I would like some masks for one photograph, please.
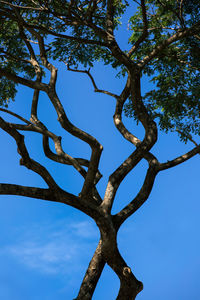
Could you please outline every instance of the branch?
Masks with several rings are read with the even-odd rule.
[[[94,92],[102,93],[113,97],[116,98],[119,96],[111,92],[104,90],[99,89],[96,84],[94,79],[90,72],[90,69],[86,70],[73,69],[68,65],[70,64],[64,61],[65,65],[66,65],[68,70],[74,72],[87,74],[90,79],[92,83],[94,88]]]
[[[90,163],[88,160],[80,158],[73,158],[73,160],[65,156],[56,154],[52,152],[49,146],[48,137],[44,136],[43,137],[43,146],[45,155],[50,159],[59,163],[65,164],[68,165],[74,165],[74,163],[78,164],[80,166],[84,166],[89,167],[89,163]],[[93,194],[93,199],[98,203],[96,204],[101,204],[102,200],[95,187],[94,188],[92,192]],[[102,176],[98,169],[94,182],[94,185],[98,183]],[[87,173],[82,167],[79,173],[85,178]]]
[[[132,57],[130,56],[137,50],[141,43],[145,40],[148,35],[148,24],[146,11],[145,0],[141,0],[141,4],[143,20],[143,30],[142,34],[132,47],[129,51],[127,55],[128,57]]]
[[[99,146],[92,149],[92,152],[89,165],[88,170],[83,187],[81,192],[81,196],[85,196],[86,195],[94,188],[96,176],[97,175],[99,171],[98,172],[99,163],[103,147],[104,146],[100,145]]]
[[[150,166],[148,170],[143,184],[142,187],[139,192],[133,200],[118,213],[117,214],[113,216],[117,228],[119,228],[124,221],[130,216],[136,212],[146,201],[148,198],[152,190],[155,180],[156,176],[158,172],[155,168],[155,166]]]
[[[186,65],[190,68],[197,71],[200,71],[200,68],[198,68],[194,66],[189,62],[179,59],[177,59],[179,63],[180,62],[182,64]]]
[[[71,206],[84,212],[88,215],[92,217],[95,213],[96,212],[96,208],[89,203],[89,204],[83,201],[79,198],[74,195],[64,191],[58,188],[58,189],[54,191],[50,189],[46,189],[34,187],[30,187],[13,184],[7,184],[1,183],[0,186],[0,195],[13,195],[22,196],[44,200],[60,203],[62,203]]]
[[[7,51],[3,51],[5,50],[2,48],[0,48],[1,53],[2,53],[8,56],[12,59],[18,61],[19,61],[30,64],[32,62],[29,60],[25,59],[21,59],[21,58],[16,56],[12,54]],[[3,57],[5,57],[4,55]]]
[[[185,154],[174,159],[166,162],[167,163],[162,163],[157,166],[157,170],[159,171],[171,168],[172,167],[176,166],[188,160],[197,154],[199,154],[200,152],[200,145],[197,146],[190,151]]]
[[[44,135],[43,138],[43,146],[45,155],[52,160],[57,162],[60,163],[68,165],[72,165],[72,162],[68,159],[67,158],[62,156],[63,155],[54,154],[56,153],[52,152],[49,146],[49,139],[48,137]],[[76,160],[78,164],[88,167],[89,165],[89,161],[85,159],[79,158],[74,158],[74,160]],[[84,178],[86,174],[86,172],[85,171],[84,174]]]
[[[4,194],[11,195],[9,194],[31,197],[63,203],[71,206],[80,210],[93,218],[98,214],[96,208],[99,204],[100,198],[97,197],[100,196],[96,193],[95,197],[96,201],[94,202],[89,201],[73,195],[64,191],[56,184],[54,180],[46,169],[41,165],[37,162],[30,158],[24,143],[24,137],[20,134],[0,117],[0,127],[13,137],[15,139],[18,146],[18,151],[22,158],[20,162],[28,168],[37,173],[46,181],[50,188],[49,190],[45,189],[41,189],[28,187],[24,187],[16,185],[4,184],[0,184],[0,194]],[[49,199],[49,195],[53,196]]]
[[[122,121],[122,114],[123,106],[126,100],[130,94],[130,83],[131,81],[130,76],[129,74],[126,85],[120,96],[117,99],[116,107],[114,117],[113,115],[115,125],[118,130],[126,140],[130,142],[137,147],[143,142],[139,139],[128,130],[124,125]],[[153,162],[158,162],[157,158],[151,153],[150,152],[146,152],[144,153],[144,157],[150,164]]]
[[[114,25],[114,1],[112,0],[108,0],[107,3],[106,21],[106,25],[107,31],[109,34],[113,35]]]
[[[186,136],[190,142],[191,141],[195,146],[198,146],[198,143],[194,140],[190,134],[186,135]],[[177,132],[181,135],[185,136],[185,135],[182,131],[177,128],[176,131]]]
[[[200,21],[191,27],[178,32],[173,35],[167,39],[163,41],[160,45],[156,46],[150,54],[145,57],[144,58],[138,65],[141,69],[145,67],[144,66],[154,58],[163,50],[168,46],[174,42],[179,40],[191,34],[193,35],[198,32],[198,28],[200,25]]]
[[[130,94],[130,89],[131,79],[129,74],[128,77],[128,78],[124,89],[121,94],[121,95],[116,98],[117,100],[116,104],[115,113],[113,117],[115,126],[125,139],[127,140],[136,146],[140,144],[141,142],[138,138],[128,131],[126,127],[124,125],[122,121],[122,113],[124,104]]]
[[[47,157],[61,163],[74,166],[77,171],[85,178],[87,173],[80,165],[78,161],[69,155],[64,152],[61,145],[61,138],[57,136],[51,132],[47,130],[43,124],[39,121],[38,121],[36,126],[25,119],[9,111],[9,113],[15,116],[16,116],[27,123],[28,125],[21,124],[7,123],[10,127],[17,130],[30,131],[39,133],[43,134],[43,141],[44,152]],[[51,151],[49,147],[50,146],[47,146],[48,142],[45,142],[49,137],[54,141],[55,147],[57,154],[57,155],[52,152]],[[8,110],[1,109],[0,110],[8,112],[6,111]],[[98,178],[99,176],[99,171],[98,173]]]
[[[22,158],[21,157],[20,163],[21,165],[25,165],[28,169],[30,169],[38,174],[42,177],[49,187],[53,189],[58,188],[58,187],[54,180],[50,174],[46,169],[45,167],[41,165],[37,162],[30,158],[26,147],[24,141],[24,136],[19,133],[16,129],[11,126],[0,117],[0,127],[15,139],[16,142],[18,147],[18,151]]]
[[[86,178],[84,185],[84,193],[90,189],[94,183],[96,175],[98,172],[98,167],[101,154],[101,153],[103,149],[102,145],[92,136],[85,132],[81,130],[72,124],[67,117],[63,107],[55,91],[56,90],[50,90],[48,94],[49,97],[57,113],[59,122],[64,129],[74,136],[89,144],[92,150],[92,152],[89,166]]]
[[[41,8],[36,7],[22,6],[13,4],[6,1],[0,1],[0,3],[5,4],[11,7],[19,9],[23,9],[27,10],[25,9],[32,10],[43,11],[46,9],[44,8],[43,8],[39,7]]]
[[[124,133],[130,140],[132,142],[137,145],[137,148],[122,164],[110,175],[102,205],[102,207],[109,211],[111,210],[113,204],[114,198],[118,188],[122,181],[133,168],[144,158],[150,161],[151,164],[154,165],[158,164],[157,159],[150,153],[148,153],[155,143],[157,139],[157,127],[156,123],[152,120],[143,103],[141,98],[140,81],[140,74],[136,74],[132,71],[130,75],[130,88],[135,111],[139,120],[145,128],[145,137],[141,143],[133,136],[131,136],[129,132],[125,131]],[[119,109],[119,119],[115,117],[115,121],[120,122],[120,115],[123,103],[124,102],[120,103],[117,109]],[[125,87],[124,93],[126,97],[127,92]],[[125,128],[122,129],[126,130]]]
[[[51,73],[51,79],[50,77],[49,87],[52,88],[52,87],[55,88],[55,86],[57,78],[57,70],[54,66],[54,65],[49,62],[47,58],[44,41],[43,37],[36,31],[33,29],[28,29],[31,34],[36,38],[37,38],[39,46],[40,52],[40,57],[42,61],[43,66],[48,69]],[[21,24],[25,23],[25,22],[21,16],[17,11],[16,14],[18,18],[19,27],[21,31],[21,34],[29,50],[30,54],[34,64],[36,64],[36,75],[38,71],[40,75],[38,78],[37,78],[40,83],[41,79],[41,71],[38,63],[33,49],[30,43],[25,35]]]
[[[31,25],[26,23],[25,26],[27,28],[31,29],[31,28],[39,30],[43,33],[45,34],[49,34],[58,37],[70,40],[73,40],[78,42],[81,43],[94,45],[107,46],[107,43],[100,41],[93,40],[89,40],[84,38],[80,38],[67,35],[55,32],[46,28],[46,27],[34,25]],[[78,25],[77,23],[76,25]]]
[[[15,82],[15,83],[24,85],[25,86],[29,87],[33,89],[39,89],[37,90],[47,91],[48,89],[48,85],[44,83],[41,83],[36,80],[36,81],[29,80],[21,77],[12,73],[8,72],[7,70],[0,67],[0,72],[1,76],[4,76],[8,79]]]
[[[1,108],[0,107],[0,111],[2,111],[11,115],[17,118],[25,123],[29,125],[31,124],[29,121],[17,114],[7,109]]]
[[[89,167],[89,161],[85,159],[79,158],[74,158],[64,152],[61,145],[61,139],[51,132],[47,130],[43,124],[38,120],[37,121],[37,125],[35,125],[31,123],[17,114],[14,113],[8,110],[0,108],[0,111],[2,111],[10,114],[25,122],[28,125],[18,124],[8,123],[11,127],[16,129],[19,130],[37,132],[43,134],[43,146],[45,155],[50,159],[57,162],[68,165],[72,165],[85,179],[87,174],[87,172],[80,166],[82,165],[88,167]],[[54,141],[55,147],[57,154],[53,153],[50,148],[49,145],[49,136]],[[94,195],[94,199],[96,199],[99,205],[101,202],[101,198],[98,194],[96,190],[93,191]],[[94,184],[96,185],[102,176],[98,169],[95,179]]]
[[[29,31],[38,39],[41,59],[43,64],[51,73],[51,77],[49,85],[45,85],[49,88],[46,91],[51,101],[55,108],[58,115],[58,119],[63,128],[73,135],[81,139],[86,142],[91,146],[92,150],[91,158],[84,184],[82,194],[86,194],[94,185],[95,179],[98,172],[98,167],[101,154],[103,148],[98,142],[98,141],[88,134],[79,129],[73,125],[69,121],[66,115],[62,105],[59,100],[55,91],[55,86],[56,80],[57,70],[52,64],[48,62],[44,45],[44,41],[42,37],[35,29],[28,28]],[[72,163],[81,173],[81,167],[77,166],[77,164],[73,159]],[[20,15],[16,12],[19,22],[20,23],[24,22]],[[36,84],[42,85],[36,81],[34,86],[35,90],[38,90]],[[60,155],[63,151],[59,146]],[[82,174],[85,171],[83,170]]]
[[[48,189],[39,188],[35,187],[30,187],[13,184],[7,184],[1,183],[0,186],[0,195],[15,195],[28,197],[33,198],[37,198],[37,199],[53,201],[58,202],[54,196],[52,190]]]

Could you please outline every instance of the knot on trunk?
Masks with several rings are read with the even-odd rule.
[[[126,276],[127,276],[131,274],[131,268],[129,267],[124,267],[123,270],[123,275]]]

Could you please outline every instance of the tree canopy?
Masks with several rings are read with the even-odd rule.
[[[140,67],[143,75],[147,75],[154,84],[155,88],[143,95],[143,99],[150,113],[159,123],[161,129],[166,131],[178,129],[185,133],[180,136],[186,141],[188,135],[193,133],[199,134],[199,57],[200,50],[199,25],[199,14],[200,6],[198,1],[175,1],[146,1],[138,5],[137,12],[130,17],[128,25],[129,33],[128,47],[124,52],[132,62]],[[41,34],[46,44],[45,54],[50,59],[67,62],[71,68],[91,68],[96,61],[101,61],[105,64],[109,64],[118,71],[121,76],[127,74],[128,64],[118,59],[118,54],[113,55],[110,45],[115,41],[105,36],[106,31],[111,33],[121,26],[120,19],[129,8],[129,2],[114,1],[111,24],[109,25],[105,22],[108,11],[106,1],[70,1],[37,1],[12,1],[12,4],[1,1],[1,33],[0,37],[1,43],[1,64],[4,70],[16,75],[23,74],[26,78],[33,79],[35,75],[34,67],[30,65],[29,59],[30,53],[23,38],[26,38],[36,42],[38,33]],[[16,92],[16,84],[4,77],[1,80],[1,102],[4,106],[10,99],[14,99]],[[126,114],[132,116],[134,112],[131,102],[125,106]],[[38,59],[42,60],[38,53]],[[19,15],[22,20],[19,22]]]
[[[149,0],[133,1],[136,8],[126,24],[128,35],[125,45],[118,41],[117,34],[123,27],[124,17],[130,14],[131,3],[127,1],[113,0],[71,0],[41,1],[26,0],[22,1],[0,1],[0,99],[1,111],[14,116],[25,124],[8,123],[0,117],[0,127],[15,139],[21,159],[20,163],[40,175],[48,185],[48,189],[33,188],[6,184],[0,184],[0,194],[13,194],[65,203],[82,211],[94,219],[98,226],[101,234],[101,239],[83,282],[77,299],[90,299],[106,262],[119,277],[121,285],[117,299],[134,299],[142,289],[142,283],[136,279],[118,251],[116,239],[117,233],[122,223],[143,205],[150,195],[156,176],[160,171],[176,166],[200,153],[200,147],[194,137],[200,134],[200,102],[199,98],[200,86],[200,63],[199,59],[200,49],[200,1],[178,0]],[[99,163],[103,147],[94,137],[75,126],[70,121],[56,91],[57,77],[60,63],[65,64],[69,71],[87,74],[96,92],[103,93],[115,98],[116,102],[114,124],[123,137],[136,147],[133,151],[109,177],[104,199],[99,194],[96,186],[101,177]],[[41,164],[30,157],[21,131],[32,131],[43,135],[43,149],[46,156],[51,160],[68,165],[72,165],[83,177],[84,183],[79,195],[75,196],[61,189],[47,169]],[[38,117],[38,103],[41,91],[47,94],[54,107],[60,124],[66,131],[89,145],[91,149],[91,159],[75,158],[64,152],[60,137],[49,130]],[[143,185],[134,199],[117,214],[111,214],[113,204],[118,188],[128,173],[134,169],[143,158],[149,165]],[[157,140],[158,128],[166,132],[177,131],[182,141],[191,141],[195,146],[192,150],[170,161],[160,163],[151,151]],[[98,61],[116,70],[116,76],[126,79],[124,87],[119,95],[107,90],[101,90],[97,86],[91,71]],[[19,83],[34,90],[32,102],[30,121],[8,110],[9,102],[15,99]],[[142,141],[127,129],[122,121],[123,110],[126,116],[134,118],[136,123],[141,123],[146,133]],[[152,83],[152,88],[144,92],[141,87],[141,81],[144,77]],[[54,142],[55,152],[50,149],[49,138]]]

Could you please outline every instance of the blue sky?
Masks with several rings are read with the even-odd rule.
[[[0,196],[0,299],[11,300],[71,300],[76,296],[85,271],[98,242],[99,233],[93,221],[80,212],[64,205],[33,199],[11,196]],[[120,251],[138,279],[142,280],[144,284],[144,290],[136,299],[141,300],[199,300],[200,290],[199,280],[200,276],[200,239],[199,235],[200,221],[199,215],[200,210],[199,181],[200,155],[175,168],[159,174],[150,197],[143,207],[126,222],[120,230],[118,239]],[[100,167],[103,177],[98,185],[101,195],[103,195],[109,174],[132,152],[133,146],[123,139],[114,127],[113,118],[115,101],[111,97],[94,93],[91,83],[85,75],[67,72],[64,66],[60,66],[58,77],[58,93],[62,101],[70,120],[76,125],[95,136],[104,146]],[[14,141],[1,130],[0,132],[2,141],[0,149],[1,165],[0,182],[45,187],[45,183],[41,180],[39,176],[19,165],[19,158]],[[54,176],[57,182],[68,191],[77,194],[80,190],[82,179],[71,167],[59,165],[46,159],[41,151],[42,146],[41,138],[36,134],[27,134],[26,140],[32,157],[42,162]],[[88,146],[63,131],[57,122],[56,114],[45,95],[41,94],[39,109],[39,116],[45,124],[57,134],[63,135],[63,143],[65,151],[75,157],[79,155],[89,159],[90,152]],[[141,162],[122,184],[117,194],[113,212],[116,212],[132,199],[143,182],[147,166],[145,162]],[[159,133],[158,143],[153,149],[153,153],[157,155],[160,161],[171,159],[191,149],[193,145],[180,143],[175,134],[167,134]],[[93,300],[111,300],[116,298],[119,285],[118,279],[109,267],[106,267],[94,295]],[[95,67],[94,74],[98,87],[119,93],[123,87],[124,82],[114,77],[113,71],[99,63]],[[9,109],[29,118],[32,93],[28,88],[19,87],[19,92],[14,103],[10,104]],[[125,123],[129,129],[139,137],[143,137],[143,130],[135,124],[132,119],[126,119]],[[151,87],[146,80],[142,83],[144,89]],[[119,38],[124,39],[119,33]]]

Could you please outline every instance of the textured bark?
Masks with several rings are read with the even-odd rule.
[[[121,279],[120,288],[118,295],[116,299],[117,300],[134,300],[139,292],[142,291],[143,287],[143,286],[142,282],[140,282],[136,283],[135,279],[129,273],[129,268],[125,269],[124,270],[124,278]]]
[[[105,265],[105,262],[102,256],[102,242],[100,239],[100,241],[89,265],[81,285],[77,298],[73,300],[80,300],[85,299],[83,300],[88,300],[92,299],[93,294],[97,284],[102,272]]]
[[[27,46],[27,59],[22,59],[2,49],[3,56],[7,61],[14,60],[32,65],[35,76],[35,80],[28,79],[20,69],[20,76],[6,67],[0,68],[1,75],[11,81],[34,90],[30,122],[15,113],[4,109],[0,110],[15,117],[25,124],[17,124],[9,123],[0,117],[0,128],[9,134],[16,142],[21,159],[20,164],[38,174],[47,184],[48,188],[29,187],[20,185],[0,183],[0,195],[17,195],[62,203],[66,204],[83,212],[92,218],[98,226],[101,236],[99,243],[86,272],[76,300],[91,300],[95,289],[105,264],[109,265],[118,277],[120,281],[120,287],[117,300],[133,300],[143,288],[143,284],[137,279],[121,255],[117,243],[117,233],[123,222],[140,208],[149,197],[157,175],[160,171],[176,166],[191,158],[200,152],[200,145],[195,143],[195,148],[185,154],[165,163],[160,163],[154,155],[150,152],[157,140],[157,126],[143,101],[141,91],[141,79],[142,71],[149,62],[160,55],[162,51],[173,43],[199,31],[200,21],[191,27],[179,30],[149,51],[148,55],[137,61],[131,59],[131,55],[137,50],[148,35],[148,21],[145,0],[141,0],[141,5],[143,21],[143,29],[141,35],[131,49],[127,52],[121,50],[115,38],[114,32],[115,4],[113,0],[105,1],[106,8],[105,27],[95,23],[94,19],[95,11],[102,1],[90,1],[87,9],[83,12],[81,7],[76,6],[76,1],[69,1],[68,6],[61,12],[56,8],[49,8],[48,1],[30,1],[33,7],[14,4],[7,1],[1,1],[0,16],[2,21],[8,20],[15,23],[16,30],[19,34],[20,43]],[[80,70],[71,68],[68,61],[66,64],[69,71],[88,74],[95,91],[112,96],[116,101],[114,120],[114,124],[121,135],[136,148],[110,175],[108,181],[103,200],[97,190],[96,184],[100,179],[99,165],[103,147],[95,137],[72,124],[56,92],[57,74],[57,68],[48,60],[49,54],[49,45],[45,46],[44,33],[65,40],[75,40],[80,48],[80,44],[102,46],[101,51],[107,49],[119,65],[123,65],[127,71],[127,81],[119,96],[109,91],[97,88],[95,81],[89,70]],[[43,136],[43,150],[47,158],[56,162],[72,166],[83,178],[83,184],[77,197],[60,188],[48,170],[41,164],[31,158],[23,136],[19,131],[34,131]],[[38,102],[41,91],[47,95],[54,108],[61,126],[65,131],[91,147],[90,159],[80,158],[75,158],[65,152],[61,143],[61,137],[47,129],[38,116]],[[111,213],[116,193],[122,181],[138,164],[144,158],[149,165],[144,182],[135,198],[113,217]],[[82,26],[91,33],[91,39],[82,38],[77,36],[61,34],[54,28],[39,25],[35,23],[29,24],[28,18],[24,19],[23,9],[31,9],[32,18],[40,11],[49,18],[49,13],[53,17],[58,18],[64,27],[69,26]],[[135,115],[143,127],[145,132],[144,138],[141,140],[128,130],[122,120],[122,114],[125,102],[129,97],[132,101],[132,105]],[[50,79],[48,83],[43,83],[43,68],[48,74]],[[53,141],[56,153],[49,146],[49,139]],[[38,49],[32,46],[33,41],[38,45]],[[27,1],[19,1],[23,4],[27,4]],[[34,2],[42,2],[41,6]],[[59,5],[63,5],[62,0]]]

